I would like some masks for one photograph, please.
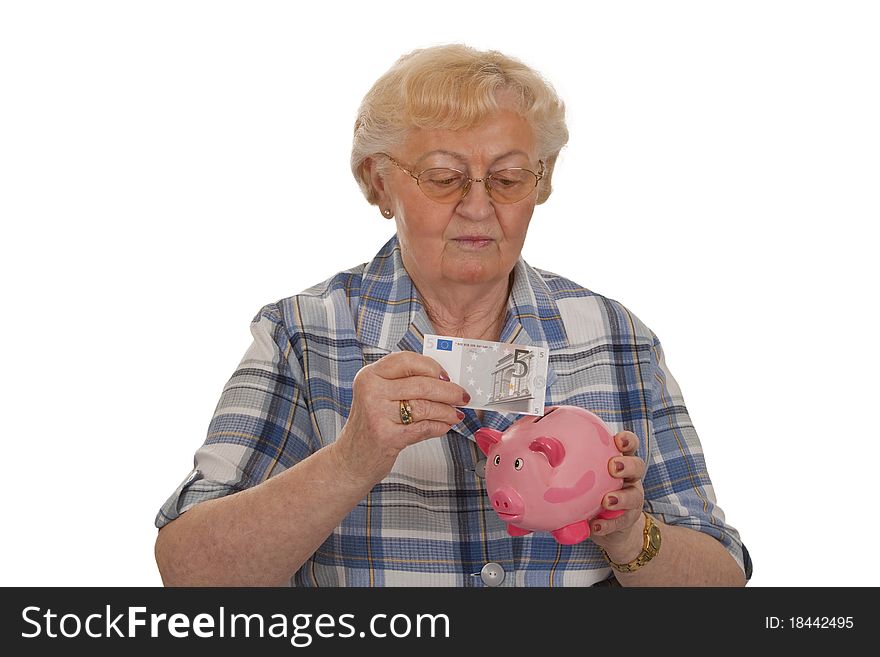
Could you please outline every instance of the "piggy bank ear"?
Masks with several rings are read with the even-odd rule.
[[[475,439],[479,448],[487,457],[492,446],[500,442],[502,437],[502,432],[495,429],[487,428],[479,428],[475,434]]]
[[[557,467],[564,460],[565,452],[564,446],[557,438],[543,436],[533,440],[529,446],[529,450],[545,454],[551,467]]]

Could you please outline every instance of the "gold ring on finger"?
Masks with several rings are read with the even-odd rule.
[[[412,410],[410,404],[408,400],[400,400],[399,405],[399,411],[402,424],[407,425],[412,424],[414,420]]]

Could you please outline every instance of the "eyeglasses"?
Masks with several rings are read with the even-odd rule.
[[[483,178],[475,179],[456,169],[448,168],[431,168],[416,174],[406,168],[391,156],[385,153],[379,153],[389,158],[394,165],[413,178],[422,192],[429,198],[440,203],[456,203],[462,200],[469,192],[473,183],[483,183],[491,199],[501,204],[511,204],[523,200],[534,190],[544,174],[544,162],[539,160],[541,168],[539,174],[524,168],[508,168],[493,172]]]

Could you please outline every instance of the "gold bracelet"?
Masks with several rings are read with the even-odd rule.
[[[650,515],[644,513],[645,519],[643,548],[636,558],[628,563],[622,564],[617,563],[611,560],[604,548],[599,547],[605,558],[612,567],[619,572],[627,573],[632,572],[642,567],[658,554],[661,544],[661,536],[660,529],[653,521]]]

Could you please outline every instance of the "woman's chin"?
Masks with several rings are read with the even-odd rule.
[[[465,284],[478,284],[492,282],[498,275],[498,269],[497,264],[493,263],[475,262],[472,261],[456,263],[456,266],[450,268],[449,273],[446,278],[455,282]]]

